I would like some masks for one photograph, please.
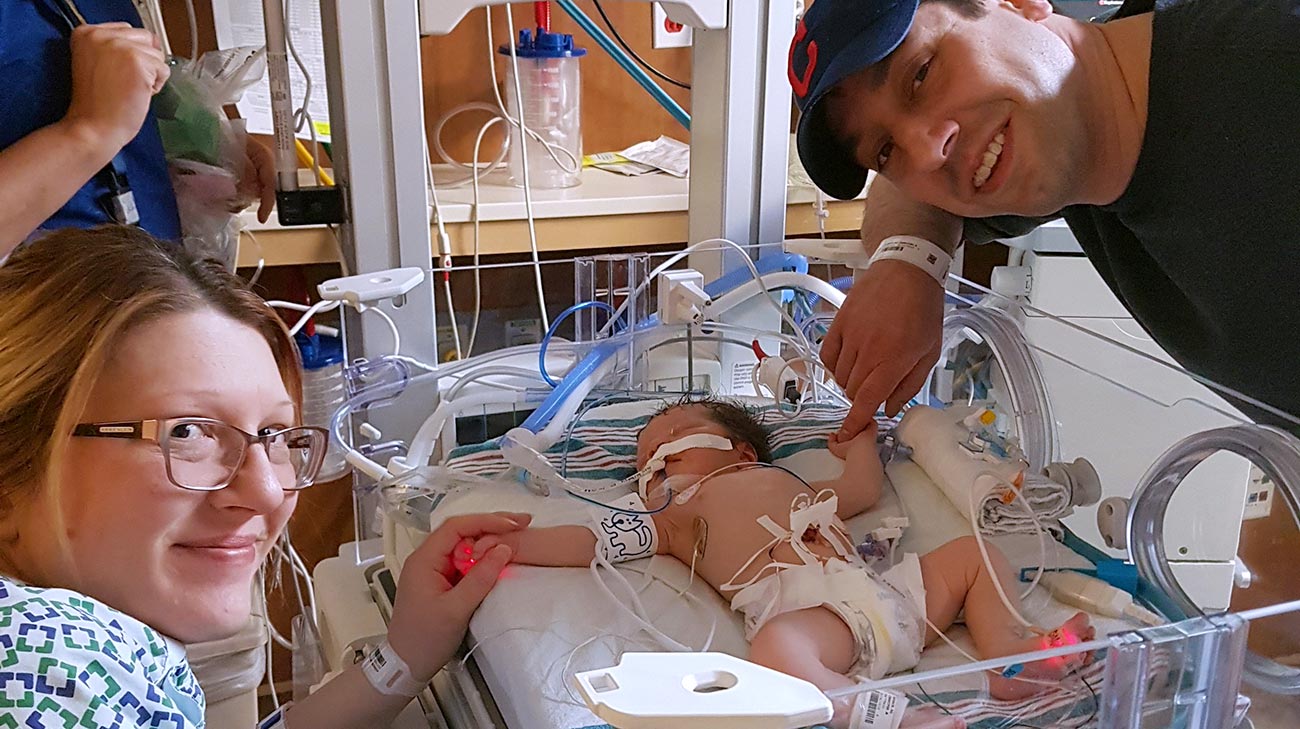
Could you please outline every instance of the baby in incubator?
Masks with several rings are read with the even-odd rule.
[[[763,466],[772,459],[767,432],[746,408],[712,399],[677,403],[657,412],[638,435],[637,463],[643,474],[641,493],[645,509],[610,513],[594,528],[571,526],[530,529],[481,539],[469,546],[475,558],[502,541],[512,547],[515,563],[551,566],[587,566],[600,550],[608,558],[661,554],[674,556],[725,597],[744,616],[751,661],[804,679],[827,691],[915,667],[923,650],[962,613],[981,658],[999,657],[1092,639],[1093,629],[1082,612],[1045,636],[1025,633],[998,595],[995,579],[1013,601],[1011,569],[1003,556],[988,545],[996,574],[990,574],[972,537],[958,538],[923,556],[907,555],[887,570],[874,572],[858,556],[842,521],[870,509],[879,499],[884,475],[873,427],[845,443],[831,438],[828,449],[846,463],[839,478],[809,484],[779,468]],[[1013,677],[988,673],[990,695],[1004,700],[1033,695],[1079,666],[1055,659],[1026,665]],[[860,705],[838,705],[832,727],[853,729],[865,723]],[[675,445],[693,435],[706,436]]]

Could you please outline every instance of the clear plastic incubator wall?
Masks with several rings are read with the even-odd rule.
[[[1269,726],[1279,704],[1294,720],[1300,688],[1300,602],[1293,557],[1300,542],[1295,509],[1300,477],[1300,420],[1278,412],[1271,426],[1252,423],[1221,392],[1171,364],[1137,328],[1115,329],[1108,320],[1053,314],[1046,270],[1012,299],[954,277],[949,281],[942,353],[920,394],[896,418],[877,413],[877,443],[887,478],[879,503],[845,522],[854,565],[877,572],[962,536],[1005,553],[1014,572],[1001,600],[1013,603],[1025,636],[1042,636],[1040,651],[998,657],[980,656],[960,619],[927,644],[915,668],[826,693],[730,659],[749,655],[742,617],[688,565],[663,554],[621,563],[598,557],[588,568],[510,566],[474,618],[464,649],[420,699],[432,727],[830,727],[833,709],[856,705],[855,726],[1086,727],[1129,728]],[[751,259],[727,252],[730,273],[713,282],[687,267],[695,258],[643,254],[575,259],[575,304],[541,341],[432,367],[393,357],[350,366],[351,397],[334,418],[334,433],[358,472],[359,538],[381,534],[384,553],[371,584],[380,604],[390,597],[404,559],[432,528],[454,514],[501,510],[531,513],[534,526],[598,523],[612,514],[645,515],[658,505],[621,500],[638,491],[637,434],[656,410],[691,393],[735,398],[755,409],[772,438],[773,462],[804,482],[837,478],[844,464],[826,448],[849,403],[819,362],[818,350],[850,278],[828,279],[829,265],[782,251]],[[1014,700],[992,696],[989,678],[1028,677],[1044,665],[1065,666]],[[352,640],[326,613],[320,620],[327,663],[346,661]],[[1087,613],[1096,636],[1052,630],[1079,611]],[[720,256],[716,244],[700,244],[691,256]]]

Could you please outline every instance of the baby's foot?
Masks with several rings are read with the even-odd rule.
[[[1070,673],[1092,661],[1090,652],[1046,659],[1006,669],[1002,675],[989,676],[989,692],[995,698],[1006,700],[1017,700],[1043,692]],[[1009,646],[1008,655],[1068,646],[1090,641],[1096,636],[1087,614],[1080,612],[1046,636],[1037,636]]]

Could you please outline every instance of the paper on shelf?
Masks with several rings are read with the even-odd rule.
[[[311,96],[308,106],[320,142],[331,142],[320,10],[320,3],[310,0],[288,3],[290,16],[286,18],[286,31],[292,34],[295,46],[312,79]],[[244,46],[265,46],[265,36],[261,0],[213,0],[212,5],[218,45],[222,49]],[[264,74],[262,80],[248,88],[236,106],[250,133],[273,134],[269,85]],[[300,106],[306,91],[306,82],[294,60],[290,58],[290,78],[294,107]],[[305,140],[311,139],[311,130],[305,124],[296,136]]]
[[[669,137],[661,136],[656,140],[638,143],[619,153],[630,160],[650,166],[680,178],[686,178],[689,172],[689,145]]]

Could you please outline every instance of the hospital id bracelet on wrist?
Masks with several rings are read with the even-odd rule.
[[[901,235],[885,238],[870,259],[868,267],[880,260],[899,260],[920,268],[937,281],[942,287],[945,283],[953,257],[932,242],[915,236]]]
[[[394,650],[386,639],[361,662],[363,672],[370,683],[379,693],[390,696],[415,697],[423,691],[427,683],[415,679],[409,666]]]

